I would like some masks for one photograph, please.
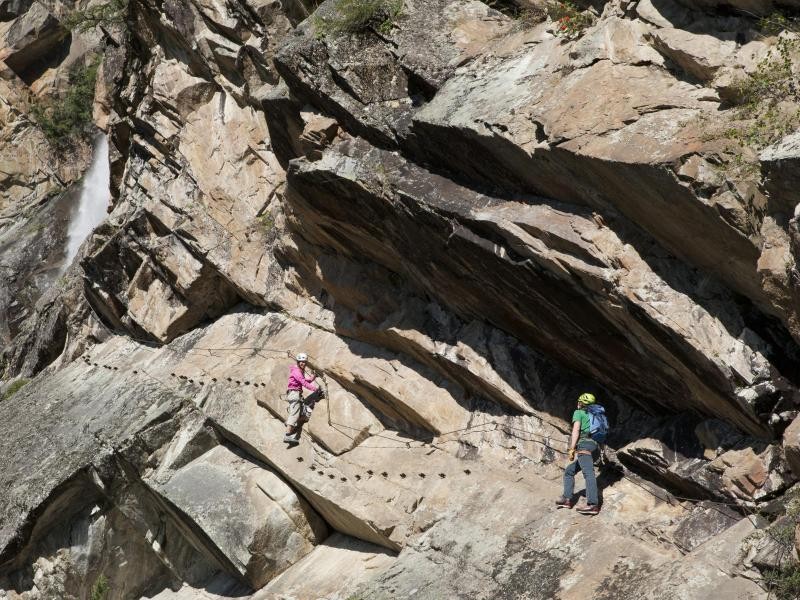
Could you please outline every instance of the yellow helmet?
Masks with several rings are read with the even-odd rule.
[[[594,395],[590,393],[582,393],[578,399],[578,403],[585,405],[593,404],[597,401]]]

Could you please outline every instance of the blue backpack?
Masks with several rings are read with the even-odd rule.
[[[589,417],[590,431],[590,438],[599,444],[605,443],[609,430],[608,420],[603,406],[598,404],[591,404],[586,409]]]

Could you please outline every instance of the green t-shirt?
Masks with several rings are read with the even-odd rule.
[[[584,410],[578,409],[573,412],[572,422],[580,421],[580,434],[579,439],[590,438],[590,421],[588,413]]]

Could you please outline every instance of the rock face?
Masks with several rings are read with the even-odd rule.
[[[767,180],[767,186],[770,196],[770,200],[776,204],[776,208],[782,212],[788,218],[797,219],[797,204],[800,204],[800,196],[797,191],[797,166],[800,159],[800,135],[796,132],[787,136],[762,152],[761,159]]]
[[[230,562],[252,587],[259,588],[313,549],[314,545],[327,537],[327,526],[312,509],[295,495],[292,489],[275,474],[267,469],[254,468],[253,463],[221,446],[217,446],[177,471],[164,481],[160,481],[156,488],[169,502],[180,507],[195,524],[206,533]]]
[[[664,503],[627,480],[604,490],[608,509],[587,538],[582,517],[551,511],[552,497],[558,493],[558,470],[542,461],[538,470],[530,469],[536,439],[548,439],[554,430],[532,417],[503,420],[522,433],[513,452],[502,448],[509,438],[494,426],[473,427],[470,437],[445,432],[424,443],[376,426],[355,446],[336,454],[326,450],[324,441],[350,431],[332,406],[331,425],[325,424],[326,405],[316,407],[313,428],[298,447],[287,451],[280,441],[282,427],[260,404],[274,378],[257,352],[242,355],[235,370],[220,371],[220,362],[205,351],[237,334],[248,346],[267,335],[308,336],[281,315],[242,313],[223,318],[202,335],[190,334],[157,351],[116,336],[51,377],[30,384],[2,405],[10,429],[19,427],[30,406],[47,397],[50,409],[39,430],[55,443],[42,447],[37,437],[4,441],[2,477],[15,490],[3,512],[4,569],[9,574],[5,587],[27,598],[47,597],[51,588],[67,598],[80,595],[74,581],[92,582],[109,569],[115,555],[139,556],[148,569],[124,583],[118,571],[111,578],[114,597],[160,592],[158,598],[208,597],[190,589],[233,590],[237,584],[257,588],[277,572],[283,571],[252,598],[276,598],[290,591],[298,597],[312,597],[314,586],[328,586],[342,599],[373,578],[371,597],[391,596],[405,590],[407,576],[419,581],[428,598],[475,592],[480,597],[513,596],[531,587],[547,594],[569,579],[564,593],[574,594],[602,589],[607,579],[642,594],[692,567],[692,598],[733,585],[747,597],[761,597],[758,586],[729,579],[751,568],[719,553],[720,547],[730,550],[754,528],[750,520],[735,518],[705,535],[718,545],[684,557],[667,542],[694,512]],[[442,578],[440,568],[457,568],[465,558],[471,564],[498,564],[494,584],[479,576]],[[57,550],[69,531],[83,541],[80,550]],[[633,557],[641,576],[626,580],[628,557]],[[367,358],[374,368],[391,367],[384,357]],[[578,565],[593,563],[593,576],[584,578]],[[630,527],[643,527],[633,550]],[[25,472],[25,460],[35,460],[41,469]],[[354,548],[367,566],[352,565]],[[326,402],[342,401],[333,390]],[[537,584],[529,577],[544,568]],[[544,532],[562,531],[557,540]],[[356,576],[338,574],[353,567]]]
[[[0,293],[0,347],[5,347],[17,335],[21,322],[31,314],[38,298],[56,278],[66,237],[66,223],[75,200],[73,191],[67,189],[67,185],[79,177],[86,164],[86,157],[79,154],[71,160],[63,161],[57,159],[55,150],[40,131],[33,126],[26,113],[27,107],[22,83],[0,79],[0,122],[2,129],[0,148],[0,241],[3,284]]]
[[[456,598],[768,598],[759,570],[783,565],[784,550],[755,538],[793,519],[785,501],[798,478],[798,370],[797,233],[792,135],[759,153],[763,182],[724,169],[730,145],[708,133],[730,124],[732,91],[775,41],[757,39],[753,20],[707,3],[607,2],[580,33],[567,34],[549,19],[515,19],[478,0],[407,0],[392,21],[372,20],[363,31],[339,33],[340,2],[158,2],[130,0],[123,30],[106,31],[94,116],[109,133],[113,205],[59,285],[38,293],[36,310],[6,310],[6,376],[36,376],[20,390],[5,381],[0,413],[0,599],[86,598],[107,585],[107,599]],[[589,389],[603,401],[613,424],[601,480],[603,511],[594,518],[556,509],[575,397]],[[74,59],[77,37],[58,37],[64,6],[38,2],[5,6],[9,89],[38,93],[60,79],[31,57],[57,37]],[[19,237],[30,222],[15,216],[33,194],[52,212],[65,200],[42,202],[56,178],[34,151],[24,167],[8,169],[3,207],[9,242],[0,249],[23,268],[60,247],[58,230]],[[296,446],[283,444],[286,372],[299,351],[307,352],[324,392]],[[41,140],[21,101],[6,120],[18,134]],[[537,6],[516,1],[499,7],[517,16]],[[10,286],[4,301],[13,309],[17,294]]]
[[[41,3],[34,1],[25,13],[13,21],[6,34],[5,45],[7,49],[2,55],[4,63],[27,84],[33,83],[43,71],[42,66],[68,51],[70,44],[69,33],[55,16]]]
[[[34,108],[37,104],[49,102],[55,93],[63,92],[71,70],[89,61],[99,48],[99,36],[93,32],[70,34],[61,23],[63,6],[57,7],[47,3],[14,1],[0,4],[0,61],[0,280],[0,351],[4,356],[3,362],[15,373],[25,371],[28,375],[48,364],[60,354],[65,336],[66,317],[63,313],[45,320],[51,322],[59,321],[58,332],[49,337],[49,348],[36,349],[27,344],[27,350],[42,357],[21,359],[14,349],[25,345],[27,321],[36,311],[37,303],[55,286],[57,296],[70,287],[65,280],[59,280],[69,266],[64,264],[67,226],[76,211],[80,189],[79,180],[88,167],[91,159],[91,147],[84,139],[76,139],[68,151],[44,135],[37,125]],[[41,311],[54,302],[42,300]]]

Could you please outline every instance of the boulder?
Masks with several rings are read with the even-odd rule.
[[[732,495],[747,499],[759,499],[772,496],[788,488],[797,481],[797,476],[792,472],[779,445],[771,445],[762,451],[757,453],[752,447],[742,450],[731,450],[721,455],[709,464],[709,468],[722,470],[723,483],[727,492]]]
[[[800,132],[795,132],[787,135],[781,140],[765,149],[759,156],[762,172],[766,181],[766,187],[770,203],[786,216],[797,218],[798,214],[797,206],[800,202],[800,195],[798,191],[800,184],[797,174],[800,163]]]
[[[692,77],[701,82],[707,82],[713,79],[717,71],[731,60],[737,50],[737,44],[733,41],[724,41],[711,35],[700,35],[674,28],[663,28],[655,31],[651,34],[654,46],[658,51]]]
[[[694,430],[694,434],[702,446],[704,457],[708,460],[713,460],[722,453],[724,448],[732,447],[745,441],[741,433],[724,421],[717,419],[707,419],[697,424]]]
[[[792,471],[796,477],[800,478],[800,417],[796,417],[791,423],[784,432],[783,437],[783,446],[786,459]]]
[[[165,233],[157,221],[143,213],[137,220],[131,221],[125,229],[120,229],[84,260],[87,275],[93,279],[91,295],[93,305],[116,326],[133,332],[137,335],[145,334],[160,340],[169,340],[189,329],[202,320],[220,313],[237,302],[236,292],[203,260],[195,258],[190,248],[171,233]],[[110,281],[101,274],[109,272],[108,264],[125,265]],[[146,247],[143,243],[145,236],[149,239]],[[142,236],[141,241],[133,241],[138,236]]]
[[[631,442],[616,452],[622,463],[634,471],[651,478],[656,477],[667,487],[678,490],[680,494],[694,499],[711,498],[752,502],[774,497],[792,486],[796,480],[780,446],[776,444],[768,444],[742,435],[727,424],[715,418],[695,423],[686,418],[676,418],[652,432],[649,437]],[[711,496],[706,495],[709,490],[715,490]]]
[[[660,28],[683,28],[691,22],[691,14],[684,4],[673,0],[640,0],[636,5],[635,10],[639,18]]]
[[[389,568],[395,560],[392,553],[384,549],[335,532],[303,559],[281,574],[258,592],[252,596],[252,600],[281,600],[288,597],[298,598],[317,597],[333,600],[345,600],[352,597],[358,586],[364,585],[371,577]]]
[[[631,21],[626,19],[611,17],[603,23],[601,27],[594,28],[586,35],[580,38],[571,50],[569,56],[571,60],[570,65],[573,69],[586,67],[599,60],[608,59],[615,63],[628,64],[663,64],[663,59],[648,43],[645,37],[648,31],[647,25],[639,21]]]
[[[743,544],[743,550],[745,557],[743,562],[751,564],[762,571],[779,571],[790,567],[796,560],[794,553],[792,539],[795,528],[794,519],[784,514],[771,523],[763,523],[762,528]]]
[[[22,79],[29,84],[33,83],[45,69],[65,57],[69,50],[70,35],[57,18],[40,2],[33,2],[29,9],[15,20],[8,29],[5,37],[4,48],[0,55],[6,64]]]
[[[301,111],[300,116],[304,123],[304,127],[298,138],[302,155],[311,160],[315,160],[322,157],[322,151],[332,143],[339,133],[339,126],[338,122],[331,118],[320,114],[313,110]]]
[[[753,40],[741,46],[736,53],[735,57],[725,65],[715,71],[715,75],[711,85],[719,94],[721,98],[732,105],[740,104],[743,100],[742,95],[742,82],[757,71],[759,64],[771,53],[771,47],[762,40]]]
[[[156,484],[154,489],[183,512],[197,528],[203,531],[242,577],[256,590],[307,554],[328,535],[326,524],[276,473],[222,446],[217,446],[174,472],[165,482]]]
[[[677,491],[682,496],[701,500],[708,497],[708,490],[712,489],[716,491],[720,486],[720,479],[717,473],[706,468],[708,462],[696,457],[686,456],[677,452],[669,445],[658,439],[646,438],[629,443],[617,452],[617,456],[622,463],[635,472],[641,473],[650,480],[656,479],[662,485]]]
[[[723,472],[723,478],[727,486],[733,486],[747,496],[753,497],[756,491],[761,489],[767,481],[768,472],[764,461],[760,460],[753,450],[749,449],[738,451],[728,451],[713,461],[710,466]]]
[[[742,516],[727,506],[711,502],[701,502],[693,507],[690,514],[681,520],[674,533],[674,540],[684,551],[689,552],[738,523]]]

